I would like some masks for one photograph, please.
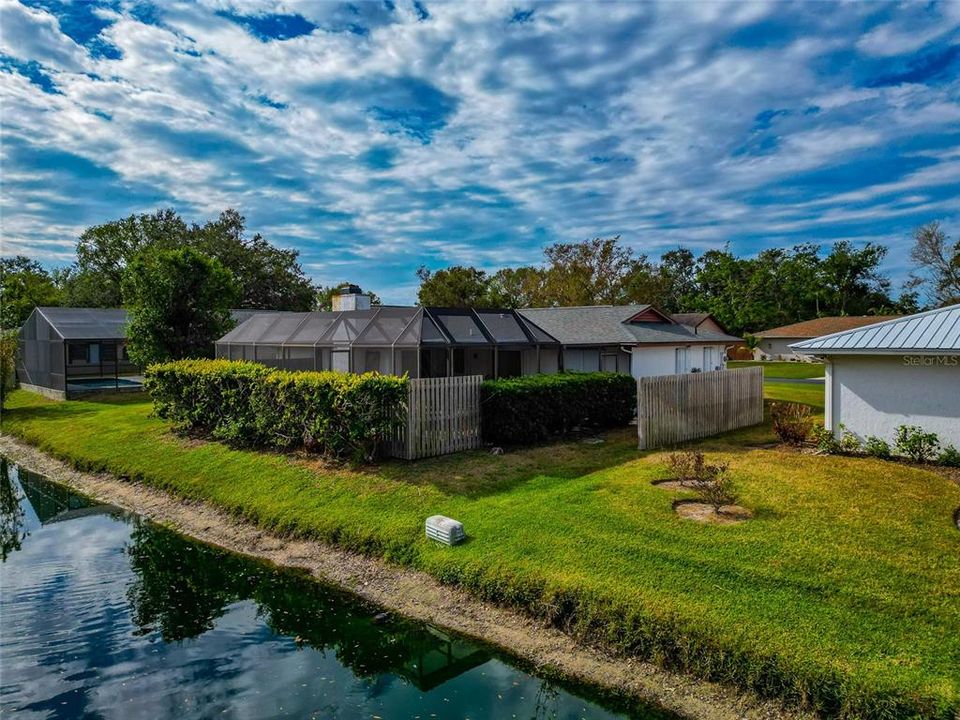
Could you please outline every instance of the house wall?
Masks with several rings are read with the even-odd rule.
[[[607,346],[569,347],[563,349],[563,370],[569,372],[595,372],[603,370],[626,373],[630,373],[631,362],[629,354],[623,351],[619,345]]]
[[[559,370],[559,364],[560,350],[554,347],[549,348],[541,347],[540,351],[539,366],[539,373],[544,374],[556,374]],[[538,361],[536,349],[524,349],[522,352],[522,371],[523,375],[531,375],[538,374]]]
[[[943,446],[950,444],[960,448],[960,355],[944,356],[840,356],[831,358],[828,367],[826,420],[829,428],[839,437],[841,423],[862,440],[871,435],[893,442],[896,428],[900,425],[919,425],[929,432],[937,433]]]
[[[667,345],[660,346],[634,347],[632,351],[632,361],[631,374],[636,378],[657,376],[691,372],[695,368],[701,371],[711,371],[718,367],[725,370],[724,349],[721,345]],[[707,366],[704,363],[704,348],[710,353]],[[679,360],[677,354],[678,350],[682,351]]]
[[[722,334],[726,334],[726,330],[722,327],[713,319],[708,317],[701,322],[696,328],[696,333],[700,334],[704,332],[708,332]]]
[[[761,342],[755,353],[756,359],[789,360],[793,360],[812,361],[812,357],[792,350],[789,345],[809,338],[798,338],[761,338]]]

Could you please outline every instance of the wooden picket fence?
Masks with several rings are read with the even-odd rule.
[[[706,437],[734,429],[759,423],[763,421],[763,372],[761,367],[750,367],[741,369],[640,378],[637,387],[639,449],[658,448],[693,439]]]
[[[426,379],[413,379],[409,381],[407,415],[406,425],[391,444],[389,454],[395,457],[410,460],[452,453],[480,447],[481,443],[480,387],[484,376],[472,376]]]

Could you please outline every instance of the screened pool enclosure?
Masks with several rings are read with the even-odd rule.
[[[138,368],[129,361],[126,350],[125,332],[128,319],[125,310],[52,307],[38,307],[29,316],[20,330],[17,363],[17,378],[21,385],[49,396],[62,399],[70,395],[96,390],[117,389],[123,390],[140,389],[139,380],[130,378],[138,374]]]
[[[274,367],[295,370],[335,370],[358,373],[372,371],[423,378],[481,375],[490,378],[558,371],[560,346],[554,338],[514,311],[377,306],[366,309],[320,312],[256,314],[216,341],[216,357],[256,361]]]

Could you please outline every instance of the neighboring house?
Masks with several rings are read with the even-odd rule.
[[[702,312],[696,313],[674,313],[670,315],[671,319],[680,324],[693,329],[696,334],[710,333],[728,335],[729,334],[725,327],[710,313]]]
[[[125,311],[117,309],[38,307],[31,313],[20,330],[17,363],[17,375],[20,386],[57,399],[66,399],[69,395],[91,390],[116,389],[121,386],[134,387],[140,384],[120,378],[136,374],[139,370],[128,360],[125,342],[127,315]]]
[[[867,327],[839,332],[793,344],[795,351],[814,355],[826,361],[826,395],[825,424],[839,438],[842,426],[862,440],[869,436],[877,436],[891,443],[899,425],[914,425],[938,434],[942,444],[960,447],[960,304],[948,307],[891,320]]]
[[[606,306],[509,310],[486,310],[387,306],[371,307],[362,294],[354,292],[336,300],[333,312],[257,314],[216,342],[217,357],[253,360],[276,367],[357,372],[376,371],[386,374],[406,374],[417,379],[478,374],[495,378],[564,371],[617,371],[642,376],[724,368],[724,347],[738,339],[703,328],[700,333],[647,305],[616,307]]]
[[[900,317],[893,315],[885,316],[838,316],[822,317],[766,330],[754,334],[761,342],[754,352],[755,360],[810,360],[810,357],[791,348],[793,344],[820,336],[864,327]]]

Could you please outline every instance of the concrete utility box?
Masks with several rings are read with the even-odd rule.
[[[332,310],[335,312],[361,310],[367,310],[371,308],[371,299],[369,295],[362,292],[361,288],[355,285],[351,285],[344,288],[332,297]]]
[[[464,540],[466,538],[462,523],[453,519],[440,515],[430,516],[426,521],[426,535],[429,538],[448,545],[454,545]]]

